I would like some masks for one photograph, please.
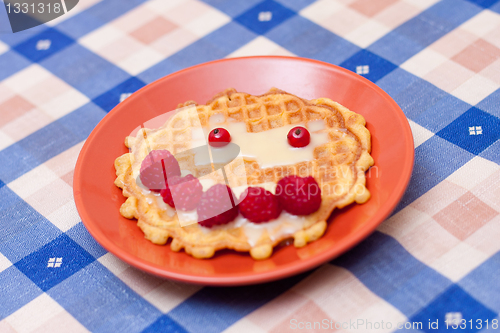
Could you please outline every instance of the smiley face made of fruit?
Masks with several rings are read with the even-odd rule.
[[[127,199],[119,211],[125,217],[138,220],[138,225],[150,241],[156,244],[165,244],[171,239],[170,248],[175,251],[183,250],[197,258],[211,258],[217,250],[227,248],[249,253],[256,260],[270,257],[274,247],[286,239],[293,238],[295,247],[301,247],[323,235],[327,226],[326,222],[333,209],[343,207],[353,202],[362,203],[371,197],[365,186],[365,172],[373,163],[370,153],[370,136],[363,117],[328,99],[305,100],[276,89],[260,96],[254,96],[229,89],[217,95],[204,106],[189,101],[163,125],[155,129],[142,128],[135,136],[126,137],[125,144],[131,151],[115,160],[117,174],[116,183]]]

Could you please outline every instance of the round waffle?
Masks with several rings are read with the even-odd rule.
[[[136,135],[127,137],[124,142],[131,152],[117,158],[115,162],[116,176],[115,185],[123,189],[123,194],[127,199],[120,209],[121,216],[135,220],[147,239],[156,244],[166,244],[171,237],[170,248],[175,251],[183,250],[197,258],[211,258],[217,250],[227,248],[250,253],[254,259],[264,259],[270,256],[274,247],[286,239],[293,238],[295,247],[301,247],[323,235],[327,226],[326,221],[335,208],[341,208],[353,202],[364,203],[371,197],[365,186],[365,171],[374,163],[370,153],[371,145],[369,132],[365,126],[365,119],[336,102],[326,98],[307,100],[274,88],[262,95],[256,96],[230,89],[218,94],[204,105],[198,105],[192,100],[178,106],[183,112],[178,112],[158,129],[141,128]],[[144,189],[138,180],[141,163],[150,151],[156,149],[167,149],[175,155],[182,169],[211,184],[227,182],[233,188],[245,186],[264,186],[272,188],[280,179],[288,175],[313,176],[321,187],[322,204],[319,210],[307,216],[296,217],[283,213],[279,220],[270,222],[256,233],[250,229],[251,222],[245,221],[240,217],[234,222],[209,229],[193,224],[182,226],[176,210],[163,203],[159,196]],[[210,119],[218,118],[217,126],[232,123],[243,123],[248,133],[263,132],[293,124],[307,127],[322,120],[325,126],[317,132],[326,133],[327,141],[313,148],[313,159],[289,165],[278,165],[262,168],[257,160],[245,157],[238,158],[226,165],[209,164],[198,165],[192,152],[196,140],[193,129],[201,127],[207,134],[213,126]],[[225,169],[225,175],[216,170]]]

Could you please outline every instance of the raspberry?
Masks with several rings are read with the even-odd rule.
[[[143,185],[150,189],[151,191],[160,192],[160,190],[166,188],[167,178],[175,176],[180,176],[180,168],[178,162],[172,154],[167,150],[152,150],[142,162],[140,172],[140,179]]]
[[[203,194],[197,208],[198,218],[198,223],[203,226],[210,228],[215,225],[219,225],[226,224],[235,219],[238,214],[238,208],[236,205],[236,199],[230,187],[224,184],[216,184],[203,193]]]
[[[174,176],[168,179],[167,187],[160,192],[164,202],[168,204],[172,207],[187,211],[195,209],[203,193],[203,188],[199,180],[192,175],[189,174],[184,177]]]
[[[297,215],[308,215],[318,210],[321,204],[321,190],[316,181],[312,176],[306,177],[301,177],[293,175],[282,178],[279,182],[277,183],[276,194],[283,209],[292,214]]]
[[[266,222],[276,218],[280,215],[282,208],[276,196],[272,193],[260,187],[249,187],[242,195],[240,199],[244,198],[239,204],[239,210],[243,216],[252,222],[257,223]]]

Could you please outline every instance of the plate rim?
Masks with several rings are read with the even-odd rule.
[[[397,103],[381,88],[371,81],[345,68],[325,62],[309,58],[282,56],[247,56],[242,57],[219,59],[191,66],[162,77],[142,87],[121,103],[116,106],[101,119],[87,138],[80,152],[74,169],[73,192],[76,208],[83,224],[92,237],[105,249],[128,264],[141,270],[160,277],[193,284],[217,286],[234,286],[264,283],[296,275],[317,267],[322,264],[348,251],[374,232],[377,227],[387,219],[400,202],[409,184],[414,166],[414,143],[411,128],[407,118]],[[121,104],[120,108],[124,107],[143,90],[149,89],[154,85],[158,85],[164,80],[168,80],[187,71],[223,62],[240,61],[248,59],[271,59],[302,62],[315,65],[325,66],[344,73],[368,85],[397,111],[397,115],[403,125],[403,130],[405,138],[405,144],[404,165],[402,177],[386,200],[392,202],[382,213],[379,208],[370,219],[376,219],[379,223],[369,224],[362,224],[354,234],[335,243],[336,247],[330,250],[327,249],[316,255],[307,259],[286,264],[276,270],[247,274],[236,274],[232,276],[206,276],[185,274],[167,270],[163,267],[150,263],[125,251],[111,241],[98,229],[93,227],[89,222],[90,218],[84,208],[80,182],[81,178],[83,160],[101,128],[107,123],[107,119],[117,112],[117,106]]]

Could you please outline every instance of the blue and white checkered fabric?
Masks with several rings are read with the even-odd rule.
[[[499,332],[500,294],[500,61],[500,0],[491,0],[135,0],[82,0],[74,9],[58,19],[23,32],[0,34],[0,332],[273,332],[333,330],[347,332]],[[274,54],[306,57],[340,65],[370,79],[392,96],[408,117],[415,139],[415,166],[410,186],[395,212],[374,234],[345,255],[310,272],[268,284],[227,289],[195,286],[160,279],[135,270],[100,247],[87,232],[75,209],[72,193],[73,168],[84,141],[104,115],[131,93],[162,76],[199,63],[227,57]]]

